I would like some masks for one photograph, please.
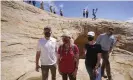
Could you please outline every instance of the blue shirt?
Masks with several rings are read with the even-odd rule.
[[[108,34],[104,33],[100,35],[99,35],[96,41],[96,43],[101,45],[102,50],[107,51],[109,51],[115,44],[116,40],[114,36],[114,35],[109,36]]]

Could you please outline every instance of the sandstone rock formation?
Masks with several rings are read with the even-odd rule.
[[[92,21],[90,18],[86,19],[80,18],[67,18],[58,16],[48,12],[42,10],[31,5],[25,3],[21,1],[15,1],[17,2],[11,1],[2,1],[1,4],[1,41],[2,55],[1,53],[2,61],[1,59],[2,68],[1,73],[2,71],[2,80],[40,80],[41,76],[40,73],[35,72],[34,67],[35,69],[35,63],[36,45],[39,38],[43,37],[43,28],[49,24],[52,28],[52,32],[53,30],[52,36],[57,39],[58,42],[61,41],[60,36],[64,33],[62,32],[69,31],[72,35],[72,37],[78,46],[80,50],[81,57],[82,58],[82,54],[83,45],[87,42],[86,35],[87,31],[91,30],[96,32],[96,35],[98,35],[106,30],[106,28],[112,26],[115,30],[115,34],[116,36],[120,35],[121,39],[117,44],[112,54],[111,59],[110,57],[111,63],[112,73],[114,80],[133,80],[133,62],[132,64],[133,58],[133,24],[125,22],[109,20],[101,19],[97,19],[96,21]],[[89,77],[86,71],[84,64],[84,60],[82,59],[80,61],[80,62],[78,74],[78,80],[88,80]],[[59,74],[57,74],[57,80],[61,80],[61,78]]]

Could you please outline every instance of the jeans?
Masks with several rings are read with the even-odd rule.
[[[101,67],[98,68],[99,75],[98,73],[97,77],[93,72],[93,68],[86,65],[86,68],[90,78],[90,80],[101,80]]]

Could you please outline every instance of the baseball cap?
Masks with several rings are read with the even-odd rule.
[[[95,36],[95,33],[93,31],[89,31],[87,35],[90,36]]]
[[[45,29],[43,30],[47,29],[51,30],[51,27],[49,26],[47,26],[43,28]]]
[[[64,32],[66,33],[63,33],[61,37],[71,37],[71,36],[68,32]]]

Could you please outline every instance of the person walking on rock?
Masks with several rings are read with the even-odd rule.
[[[94,39],[95,35],[96,34],[92,31],[91,31],[89,32],[88,33],[88,42],[89,43],[85,44],[84,53],[85,51],[85,62],[86,68],[90,78],[90,80],[101,80],[101,67],[100,63],[101,59],[101,52],[102,50],[100,45],[95,43]]]
[[[50,27],[46,26],[48,27],[45,27],[43,31],[44,31],[44,38],[39,39],[37,48],[36,59],[36,71],[39,72],[39,68],[41,68],[42,71],[42,80],[48,80],[49,69],[50,71],[51,69],[52,80],[56,80],[56,70],[57,56],[56,51],[57,53],[56,46],[56,39],[52,38],[51,35],[52,32]],[[39,65],[39,60],[40,58],[41,66],[41,67]]]
[[[101,72],[102,76],[106,78],[106,75],[104,73],[105,68],[106,68],[106,72],[107,74],[108,80],[112,80],[111,71],[109,59],[109,55],[112,51],[112,49],[114,46],[116,42],[116,40],[113,34],[114,29],[112,28],[108,28],[107,32],[100,35],[98,37],[96,42],[98,43],[96,44],[100,44],[102,48],[102,57],[103,61],[102,66],[101,70],[102,68]]]
[[[92,13],[94,14],[92,14],[93,16],[92,20],[96,20],[96,13],[98,10],[98,8],[95,9],[97,10],[93,9]]]
[[[59,46],[58,53],[58,68],[59,72],[62,76],[62,80],[67,80],[69,76],[69,80],[76,80],[77,70],[78,70],[79,58],[79,52],[78,48],[75,44],[71,43],[71,39],[70,34],[66,33],[65,32],[62,36],[62,38],[63,44]]]

